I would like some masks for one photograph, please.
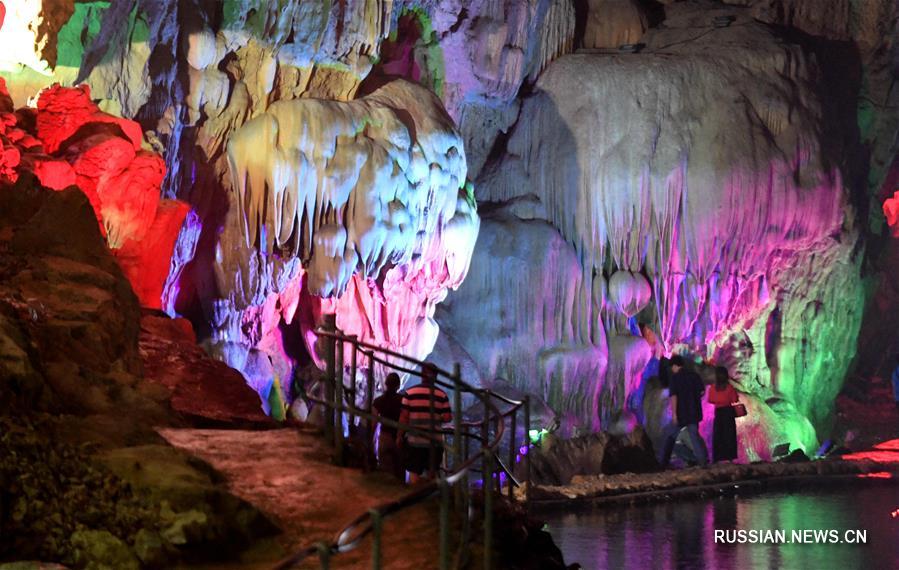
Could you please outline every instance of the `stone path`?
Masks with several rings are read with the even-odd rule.
[[[367,508],[398,497],[408,490],[383,474],[364,474],[359,469],[339,468],[330,464],[327,448],[319,436],[297,429],[278,429],[261,431],[190,429],[160,429],[159,433],[174,446],[189,452],[210,464],[226,478],[229,491],[252,504],[270,517],[284,532],[270,545],[255,549],[250,558],[230,564],[202,566],[204,569],[223,568],[259,569],[268,568],[281,557],[317,541],[333,539],[337,531]],[[383,568],[422,570],[437,567],[437,502],[429,501],[386,521],[384,527]],[[331,568],[370,568],[371,540],[367,538],[359,549],[332,558]],[[306,563],[302,568],[318,568],[318,562]]]

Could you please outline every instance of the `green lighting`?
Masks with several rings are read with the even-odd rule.
[[[424,67],[421,83],[431,88],[438,96],[442,96],[445,79],[445,67],[443,53],[429,15],[424,8],[417,6],[402,9],[400,16],[413,16],[419,26],[421,33],[420,43],[426,49],[422,63]],[[390,40],[396,42],[398,33],[394,29],[390,35]]]
[[[549,433],[545,428],[543,429],[529,429],[528,434],[532,444],[539,444],[542,439],[545,435]]]
[[[270,409],[270,416],[275,420],[281,422],[285,420],[287,416],[287,404],[283,397],[282,389],[280,379],[277,374],[275,375],[268,397],[268,402]]]
[[[470,181],[466,181],[463,187],[465,194],[466,201],[473,210],[477,210],[477,203],[475,198],[474,189],[473,183]]]
[[[80,68],[85,47],[90,45],[99,32],[103,15],[110,5],[109,1],[97,1],[99,2],[75,3],[74,12],[70,18],[60,30],[57,37],[58,54],[57,59],[57,66]]]

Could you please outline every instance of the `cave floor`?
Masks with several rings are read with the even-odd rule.
[[[889,484],[899,484],[899,438],[899,407],[894,402],[891,384],[884,377],[852,378],[836,401],[835,427],[836,440],[852,451],[838,459],[792,463],[716,464],[706,468],[695,467],[642,474],[628,473],[616,475],[577,476],[567,485],[533,487],[531,497],[536,504],[551,508],[582,503],[618,503],[660,501],[753,489],[760,491],[780,486],[789,486],[796,482],[803,484],[835,482],[843,484],[854,479],[860,482],[877,481]]]
[[[835,483],[839,484],[877,482],[895,484],[899,479],[899,438],[882,442],[867,449],[846,454],[839,458],[810,461],[739,464],[724,463],[703,467],[694,467],[642,474],[630,473],[615,475],[575,476],[569,484],[558,486],[535,486],[529,495],[535,504],[549,507],[585,503],[630,503],[659,501],[727,493],[761,491],[778,487],[788,487],[795,484],[804,485]]]
[[[226,479],[229,491],[267,514],[283,531],[279,536],[251,547],[240,561],[199,567],[205,569],[240,569],[270,568],[273,562],[317,541],[333,539],[338,530],[368,508],[400,496],[408,489],[382,473],[366,474],[358,469],[336,467],[330,463],[329,449],[321,437],[314,432],[300,429],[245,430],[198,429],[160,429],[159,433],[171,444],[207,462]],[[383,567],[393,569],[423,569],[435,567],[438,547],[436,502],[428,501],[384,522]],[[331,568],[370,568],[371,540],[366,539],[357,550],[331,557]],[[320,568],[317,559],[310,559],[300,568]]]

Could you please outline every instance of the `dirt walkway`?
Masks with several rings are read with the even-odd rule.
[[[382,474],[364,474],[359,469],[339,468],[330,464],[327,448],[318,435],[293,429],[281,429],[262,431],[186,429],[161,429],[160,434],[172,444],[208,462],[226,478],[230,492],[252,504],[265,513],[285,531],[259,560],[259,548],[253,556],[257,561],[224,565],[219,568],[267,568],[280,557],[320,540],[331,540],[339,529],[366,509],[399,496],[409,490]],[[437,567],[437,502],[430,501],[384,522],[383,567],[393,569],[423,570]],[[332,558],[331,568],[370,568],[371,540],[367,538],[359,549]],[[319,568],[316,560],[303,568]]]

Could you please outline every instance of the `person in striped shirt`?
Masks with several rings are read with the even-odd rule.
[[[452,413],[447,394],[435,384],[437,372],[433,365],[425,364],[422,368],[421,384],[408,388],[402,402],[402,409],[399,422],[423,430],[436,432],[442,424],[452,421]],[[441,464],[443,455],[443,433],[435,433],[432,439],[410,432],[404,441],[404,432],[401,428],[397,434],[397,447],[404,450],[405,466],[410,475],[410,483],[415,483],[427,473],[426,478],[435,478],[437,467]],[[434,463],[431,465],[431,452],[432,442],[434,450]]]

